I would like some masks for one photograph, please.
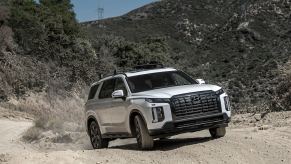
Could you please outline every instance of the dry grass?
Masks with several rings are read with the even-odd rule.
[[[84,120],[84,116],[85,92],[80,93],[72,93],[66,96],[62,96],[55,93],[50,92],[46,93],[42,93],[32,94],[24,98],[19,100],[13,99],[7,103],[0,105],[6,108],[8,108],[13,111],[20,111],[34,116],[34,126],[29,129],[23,136],[23,140],[30,142],[41,140],[43,137],[49,137],[45,135],[46,131],[51,133],[52,141],[61,142],[64,140],[64,142],[73,141],[68,134],[77,132],[81,133],[85,132]]]
[[[35,127],[33,127],[29,129],[24,133],[24,135],[22,136],[24,140],[30,142],[40,139],[42,131],[42,129]]]

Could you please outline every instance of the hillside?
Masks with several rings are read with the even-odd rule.
[[[152,163],[290,163],[291,159],[291,58],[291,0],[162,0],[134,10],[123,16],[97,21],[87,22],[80,24],[77,20],[70,0],[0,0],[0,144],[0,163]],[[155,140],[155,151],[138,151],[135,139],[119,139],[110,142],[109,149],[93,150],[84,125],[85,116],[84,108],[87,98],[89,85],[98,80],[100,74],[112,73],[115,68],[122,70],[138,64],[151,63],[158,61],[167,66],[175,67],[184,70],[196,78],[204,78],[207,82],[223,86],[231,97],[232,119],[227,130],[227,135],[222,138],[212,139],[207,129],[196,133],[188,133],[166,138]]]
[[[289,0],[259,0],[255,1],[245,0],[236,1],[220,0],[178,0],[162,0],[134,10],[123,16],[97,21],[82,23],[83,29],[77,22],[69,0],[60,1],[41,0],[39,5],[33,1],[0,0],[0,29],[1,33],[0,50],[0,101],[5,102],[13,98],[21,98],[32,92],[56,93],[58,95],[67,95],[73,91],[79,91],[98,79],[98,73],[108,74],[115,68],[122,69],[136,65],[156,61],[184,70],[194,77],[203,78],[210,83],[222,85],[231,96],[233,109],[238,112],[255,112],[275,110],[290,110],[290,78],[290,52],[291,22],[290,17],[291,9]]]
[[[163,0],[140,8],[120,17],[83,23],[91,40],[100,40],[107,40],[105,46],[117,40],[123,39],[128,42],[133,42],[137,43],[154,38],[162,39],[164,46],[167,47],[166,52],[168,59],[164,64],[177,67],[185,70],[193,76],[203,78],[212,83],[223,85],[230,94],[232,98],[234,109],[239,112],[251,111],[282,110],[290,109],[290,74],[290,63],[291,49],[290,45],[291,41],[291,2],[287,0],[260,0],[256,1],[246,0],[236,0],[232,1],[226,0],[181,0],[177,1],[171,0]],[[112,52],[114,58],[126,59],[128,58],[121,55],[132,51],[123,48],[121,53]],[[95,46],[95,49],[100,50],[100,46]],[[135,54],[146,55],[136,51]]]
[[[0,95],[0,102],[4,102],[12,98],[21,98],[26,96],[31,93],[58,91],[58,95],[66,95],[76,87],[89,85],[97,76],[99,64],[94,50],[88,40],[84,35],[75,17],[70,0],[58,1],[42,0],[37,3],[35,1],[27,0],[22,1],[14,0],[0,0]]]
[[[70,0],[40,0],[37,2],[33,0],[0,0],[0,118],[5,119],[23,119],[34,120],[34,126],[27,130],[23,135],[23,139],[27,142],[31,142],[37,140],[46,139],[48,132],[55,138],[72,142],[74,140],[67,133],[73,133],[84,132],[83,121],[83,110],[86,90],[90,84],[98,79],[98,74],[101,70],[102,66],[91,44],[80,27],[75,17]],[[11,130],[17,133],[21,130],[16,128]],[[10,146],[4,146],[3,150]],[[0,163],[3,162],[0,158]]]

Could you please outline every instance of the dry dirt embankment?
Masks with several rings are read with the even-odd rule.
[[[23,144],[19,139],[22,132],[32,124],[26,121],[20,121],[0,120],[0,155],[0,163],[25,163],[29,164],[34,163],[90,163],[94,164],[99,163],[188,163],[228,163],[232,164],[239,163],[253,163],[257,164],[264,163],[290,163],[291,159],[291,112],[282,112],[278,113],[273,113],[266,115],[262,120],[261,116],[248,114],[234,116],[233,123],[227,130],[227,134],[224,138],[213,140],[209,137],[208,131],[203,131],[196,133],[189,133],[177,136],[164,140],[155,142],[156,149],[152,151],[141,151],[137,150],[134,139],[126,140],[118,140],[111,143],[109,149],[93,150],[87,145],[83,147],[67,148],[69,150],[56,151],[58,150],[38,150],[32,145]]]

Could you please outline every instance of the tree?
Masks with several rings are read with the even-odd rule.
[[[13,51],[14,45],[13,38],[13,34],[12,29],[8,26],[7,25],[7,20],[8,20],[10,16],[10,12],[7,6],[7,4],[1,1],[0,2],[0,37],[0,53],[6,51]]]
[[[63,26],[63,30],[66,35],[69,35],[78,36],[78,35],[80,31],[79,26],[75,18],[76,15],[75,14],[73,10],[73,6],[70,1],[71,0],[40,0],[40,6],[45,9],[48,9],[49,13],[53,15],[58,16],[60,22]]]

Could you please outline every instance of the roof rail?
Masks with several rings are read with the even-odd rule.
[[[132,67],[137,70],[142,69],[146,69],[144,70],[149,69],[153,69],[164,68],[163,64],[145,64],[143,65],[139,65]]]
[[[111,76],[113,76],[121,74],[127,76],[125,72],[140,71],[144,70],[155,69],[164,68],[164,65],[162,64],[145,64],[143,65],[139,65],[135,66],[131,69],[120,71],[116,68],[112,73],[105,74],[105,75],[101,73],[99,75],[99,79],[101,79]]]

